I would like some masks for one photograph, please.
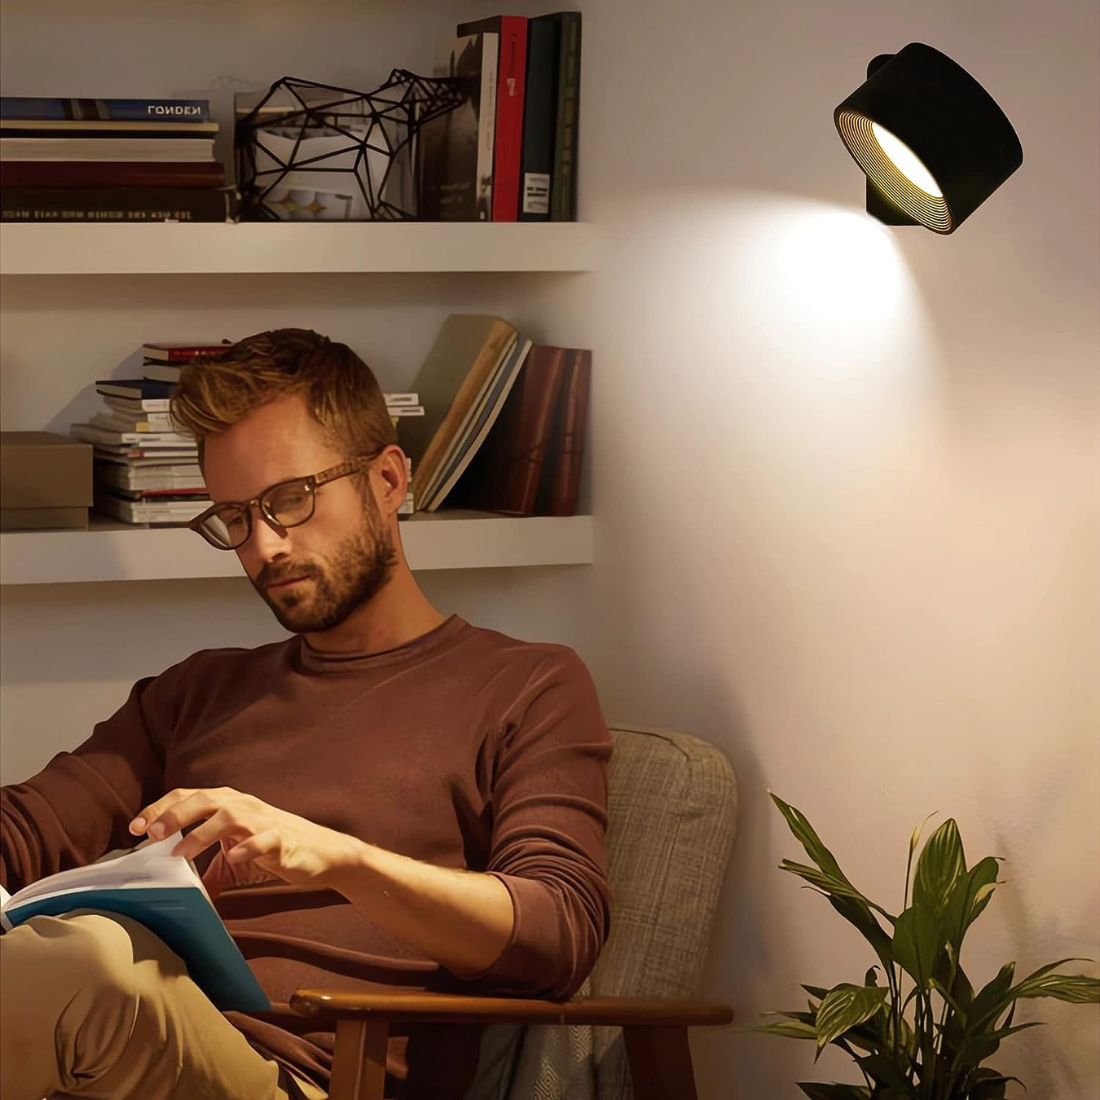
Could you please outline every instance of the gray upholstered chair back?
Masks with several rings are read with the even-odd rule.
[[[619,726],[611,730],[614,748],[610,773],[608,846],[613,897],[611,934],[589,982],[579,995],[697,997],[716,905],[736,830],[737,789],[734,772],[727,758],[713,746],[694,737],[668,731]],[[496,1049],[496,1086],[478,1094],[517,1100],[631,1100],[632,1094],[621,1029],[533,1027],[509,1031],[489,1029],[481,1063],[488,1070]]]

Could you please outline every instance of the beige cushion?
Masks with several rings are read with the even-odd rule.
[[[611,934],[588,984],[578,995],[694,997],[698,992],[718,897],[736,831],[737,790],[733,768],[721,751],[700,739],[670,731],[620,726],[611,729],[614,749],[610,772],[608,845],[613,898]],[[493,1096],[515,1100],[628,1100],[632,1095],[621,1029],[532,1027],[525,1029],[490,1028],[483,1051],[483,1065],[492,1062],[498,1091],[511,1076],[507,1091],[471,1092],[470,1096]],[[518,1042],[518,1052],[511,1075],[502,1069]]]

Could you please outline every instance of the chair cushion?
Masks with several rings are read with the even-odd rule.
[[[614,746],[609,779],[609,821],[607,838],[612,892],[611,932],[592,975],[578,995],[694,997],[698,992],[718,898],[736,830],[737,789],[734,771],[725,756],[712,745],[688,735],[650,728],[617,726],[610,729]],[[517,1051],[508,1100],[630,1100],[632,1092],[621,1028],[526,1028]]]

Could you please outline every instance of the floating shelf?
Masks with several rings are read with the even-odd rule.
[[[21,585],[84,582],[231,577],[243,576],[236,554],[215,550],[186,528],[145,528],[95,520],[89,531],[6,532],[0,536],[0,585]],[[405,554],[413,571],[426,570],[590,564],[594,559],[592,516],[516,518],[455,510],[431,514],[424,513],[402,519],[400,527]]]
[[[8,223],[0,231],[0,274],[9,275],[426,272],[585,272],[595,267],[599,233],[589,223],[435,223],[419,222],[327,223],[156,223],[150,224]]]

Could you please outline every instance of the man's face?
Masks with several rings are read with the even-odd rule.
[[[306,523],[287,529],[273,529],[253,508],[251,536],[236,552],[251,581],[285,629],[301,634],[333,630],[380,591],[391,577],[396,560],[392,538],[370,487],[361,493],[362,477],[352,476],[323,485],[316,491],[315,512]],[[346,462],[347,456],[331,448],[300,397],[288,397],[259,408],[225,432],[207,438],[204,447],[204,471],[212,502],[247,501],[285,479],[315,474]]]

